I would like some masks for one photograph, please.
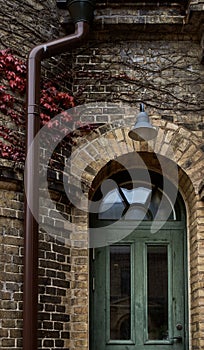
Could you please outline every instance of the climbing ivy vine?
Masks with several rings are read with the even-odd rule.
[[[0,113],[4,116],[1,120],[0,127],[0,157],[11,160],[18,161],[25,161],[25,129],[26,115],[25,106],[26,78],[27,70],[25,62],[17,57],[10,49],[0,51]],[[66,111],[66,110],[75,106],[75,101],[73,96],[68,92],[62,92],[57,82],[57,78],[51,81],[47,80],[42,82],[40,100],[40,118],[42,126],[46,124],[51,128],[53,125],[52,118],[63,111],[64,120],[70,122],[71,116]]]

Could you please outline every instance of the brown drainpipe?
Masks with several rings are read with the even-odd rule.
[[[38,323],[38,223],[32,212],[38,213],[39,202],[38,189],[38,149],[34,149],[26,163],[25,179],[26,187],[24,232],[24,283],[23,336],[23,350],[37,350],[38,346],[38,339],[37,335]],[[30,53],[28,59],[27,94],[27,115],[26,133],[27,137],[26,144],[27,152],[40,128],[39,106],[40,90],[41,60],[66,52],[70,49],[79,45],[86,37],[89,30],[89,26],[88,22],[93,18],[94,0],[69,0],[70,6],[69,10],[72,18],[75,23],[75,32],[65,37],[43,44],[36,46]],[[32,203],[32,208],[30,208],[30,203]]]

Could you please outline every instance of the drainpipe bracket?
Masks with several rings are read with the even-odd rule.
[[[40,111],[39,106],[38,104],[33,104],[35,105],[29,105],[27,110],[27,114],[30,115],[34,115],[39,116],[39,109]]]

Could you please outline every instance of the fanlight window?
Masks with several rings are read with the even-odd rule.
[[[150,188],[139,186],[132,189],[127,189],[122,187],[118,187],[112,190],[105,195],[103,199],[99,208],[99,213],[98,218],[102,220],[116,220],[120,219],[129,220],[176,220],[176,214],[174,206],[169,199],[161,189],[157,187]]]

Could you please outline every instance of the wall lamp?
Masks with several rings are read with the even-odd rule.
[[[156,128],[150,123],[149,118],[147,114],[144,110],[144,105],[142,102],[140,105],[140,113],[138,114],[136,122],[134,128],[129,131],[128,135],[132,140],[137,141],[148,141],[154,139],[157,135],[158,132]]]

